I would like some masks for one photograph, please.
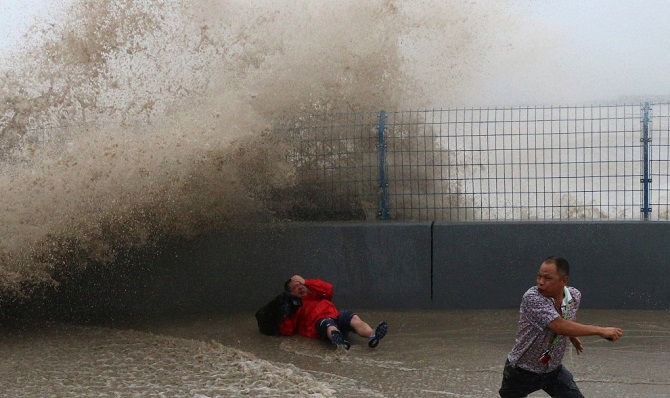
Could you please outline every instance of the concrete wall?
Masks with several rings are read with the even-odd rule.
[[[670,309],[670,292],[667,288],[670,270],[670,223],[654,222],[494,222],[443,223],[376,222],[372,223],[297,223],[235,227],[203,236],[194,241],[173,243],[156,252],[127,258],[120,264],[100,268],[62,285],[56,298],[48,298],[39,308],[109,314],[184,312],[234,310],[253,311],[281,292],[284,281],[294,274],[331,281],[335,287],[335,303],[342,308],[363,309],[458,309],[517,308],[523,293],[534,284],[539,265],[549,254],[567,257],[572,267],[570,284],[583,292],[582,308],[637,309]]]
[[[434,229],[434,251],[433,306],[439,308],[508,308],[518,306],[522,294],[534,284],[537,271],[543,259],[550,255],[564,256],[571,263],[570,285],[577,287],[583,294],[582,307],[618,309],[670,309],[670,292],[667,288],[670,269],[670,223],[638,222],[547,222],[519,223],[496,222],[492,223],[436,223]]]
[[[115,292],[104,296],[115,297],[105,305],[113,311],[142,313],[168,311],[210,311],[230,309],[255,310],[282,292],[284,282],[294,274],[326,280],[334,284],[337,304],[343,308],[429,308],[431,304],[431,223],[297,223],[233,227],[225,231],[206,235],[193,242],[186,242],[163,252],[162,256],[145,265],[153,270],[137,278],[114,282]]]

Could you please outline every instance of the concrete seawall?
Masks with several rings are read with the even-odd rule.
[[[670,223],[636,222],[553,222],[505,223],[443,223],[434,225],[434,251],[433,306],[439,308],[464,308],[473,309],[517,307],[524,292],[535,283],[535,277],[541,261],[549,255],[565,256],[571,265],[570,284],[583,292],[582,307],[604,309],[670,309],[670,293],[665,286],[670,265]]]
[[[162,265],[165,272],[153,276],[154,280],[144,292],[145,298],[142,310],[165,307],[183,308],[208,306],[231,308],[256,308],[280,292],[284,281],[294,273],[331,281],[335,286],[337,303],[344,307],[380,309],[474,309],[515,308],[527,288],[534,285],[536,272],[542,260],[549,255],[565,256],[572,266],[570,283],[584,293],[583,307],[608,309],[670,309],[670,293],[663,282],[670,270],[670,223],[633,222],[629,223],[594,222],[582,223],[429,223],[304,223],[239,227],[202,237],[183,248]]]
[[[390,310],[417,309],[494,309],[517,308],[523,293],[534,284],[538,265],[549,255],[565,256],[571,264],[570,284],[583,292],[582,308],[666,310],[670,308],[670,291],[666,288],[667,274],[670,269],[670,223],[654,222],[462,222],[385,222],[361,223],[343,222],[339,223],[298,223],[238,226],[201,236],[195,240],[167,245],[158,252],[127,257],[121,264],[96,268],[62,285],[58,292],[37,305],[38,311],[65,312],[73,314],[109,315],[200,312],[234,310],[253,311],[281,292],[284,280],[294,274],[331,281],[335,287],[335,303],[342,308]]]

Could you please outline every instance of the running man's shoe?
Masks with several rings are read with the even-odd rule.
[[[348,350],[350,349],[350,344],[344,337],[341,332],[337,331],[333,331],[331,334],[331,341],[338,346],[341,346]]]
[[[378,345],[380,340],[387,334],[388,330],[388,326],[386,322],[383,321],[376,327],[375,332],[369,339],[368,345],[370,348],[374,348]]]

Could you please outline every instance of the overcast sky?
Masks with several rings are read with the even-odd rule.
[[[670,11],[669,2],[661,0],[557,0],[553,1],[533,1],[528,9],[528,23],[513,35],[511,48],[496,54],[484,82],[495,89],[489,94],[491,101],[507,96],[519,98],[516,102],[532,103],[613,100],[626,96],[670,95]]]
[[[524,23],[509,36],[509,45],[492,47],[482,75],[472,87],[472,98],[467,98],[468,104],[478,103],[483,106],[494,104],[508,104],[525,105],[530,104],[594,102],[617,99],[628,96],[670,95],[670,10],[669,3],[663,0],[557,0],[551,1],[517,0],[524,3],[522,19]],[[21,35],[31,24],[35,16],[46,16],[67,4],[69,0],[0,0],[0,51],[4,52],[21,39]]]

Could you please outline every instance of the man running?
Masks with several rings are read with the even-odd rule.
[[[583,346],[579,337],[596,335],[614,342],[622,337],[623,330],[613,327],[604,327],[580,324],[575,321],[582,294],[576,288],[567,286],[570,268],[566,259],[559,257],[548,257],[541,265],[538,273],[536,286],[531,288],[524,294],[520,308],[520,317],[514,347],[508,355],[503,374],[503,380],[499,393],[502,398],[524,397],[533,392],[541,389],[553,397],[565,397],[584,398],[570,373],[561,363],[566,349],[568,338],[579,354],[583,353]]]

